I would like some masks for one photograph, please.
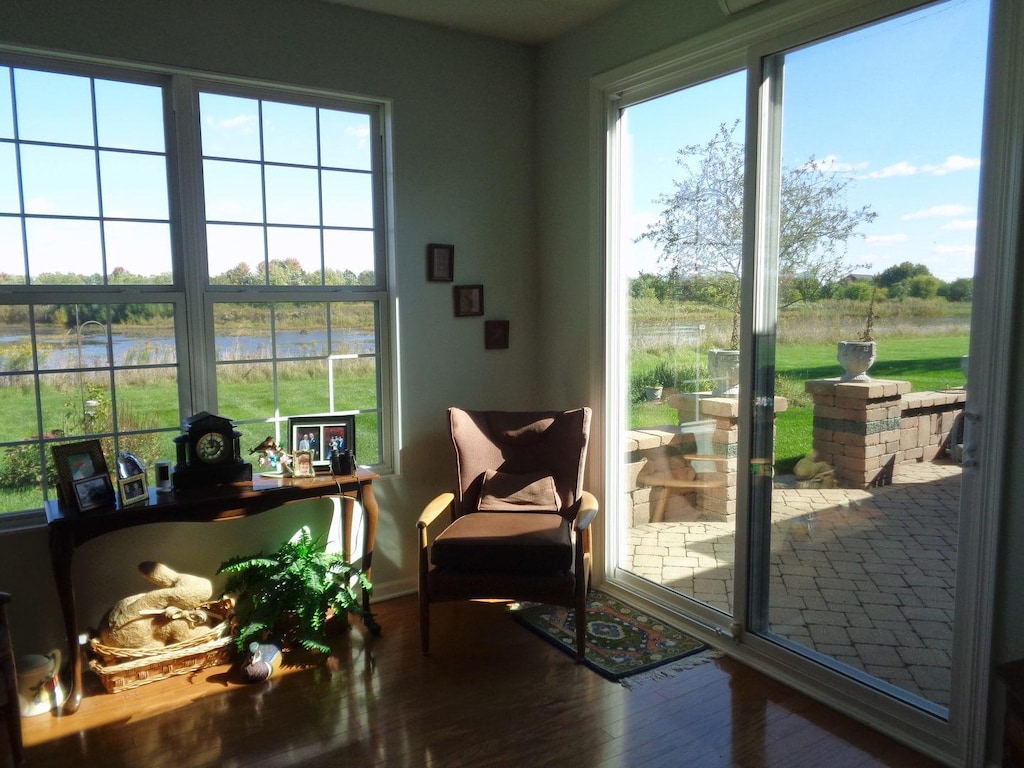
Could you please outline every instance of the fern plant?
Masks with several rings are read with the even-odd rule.
[[[275,642],[284,647],[298,645],[310,651],[330,653],[325,624],[330,611],[345,621],[349,613],[363,614],[360,599],[362,590],[370,591],[372,586],[365,573],[346,562],[341,553],[327,552],[321,537],[313,538],[307,528],[303,528],[273,553],[237,556],[222,563],[217,572],[229,574],[225,587],[226,592],[235,596],[235,645],[242,652],[252,641]]]

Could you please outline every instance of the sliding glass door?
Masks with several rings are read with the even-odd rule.
[[[950,0],[836,25],[824,17],[795,27],[771,15],[771,44],[751,24],[736,44],[680,53],[678,70],[626,75],[609,85],[609,335],[610,449],[623,459],[608,488],[619,501],[612,526],[610,582],[724,634],[808,678],[833,679],[847,693],[947,722],[955,690],[958,569],[965,473],[965,415],[971,408],[969,377],[989,12],[988,0]]]

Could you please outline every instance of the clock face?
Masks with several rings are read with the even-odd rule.
[[[199,437],[195,444],[197,458],[202,461],[208,463],[214,463],[222,461],[226,457],[227,449],[227,444],[224,437],[221,433],[213,432],[209,432]]]

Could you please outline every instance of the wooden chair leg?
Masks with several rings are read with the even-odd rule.
[[[575,621],[577,661],[581,661],[585,658],[586,646],[586,627],[587,623],[586,614],[586,589],[577,591],[575,613]]]
[[[421,590],[419,598],[419,615],[421,642],[421,649],[424,656],[429,655],[430,636],[429,601],[428,597]]]

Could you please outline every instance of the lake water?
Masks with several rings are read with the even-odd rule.
[[[73,333],[59,335],[38,335],[40,348],[46,355],[43,367],[50,370],[79,367],[79,358],[85,368],[106,364],[106,338],[100,333],[83,334],[80,347]],[[115,365],[147,363],[166,364],[175,362],[175,340],[166,328],[147,332],[113,333],[111,339]],[[327,331],[277,331],[277,357],[300,357],[322,355],[327,351]],[[239,334],[221,336],[216,341],[218,359],[249,359],[270,356],[271,344],[269,335]],[[370,331],[333,330],[332,335],[333,345],[332,354],[369,354],[375,351],[374,334]],[[26,336],[5,328],[0,331],[0,350],[11,344],[24,344],[29,341]]]

